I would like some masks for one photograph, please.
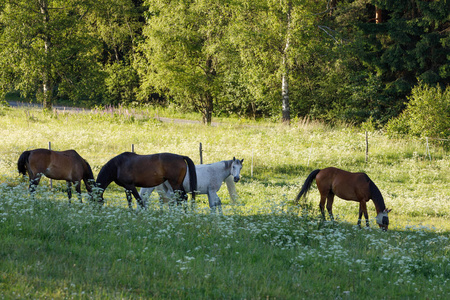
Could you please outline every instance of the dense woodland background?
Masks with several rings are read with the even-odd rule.
[[[305,117],[334,122],[370,123],[376,126],[385,126],[393,132],[440,137],[450,137],[450,1],[444,0],[354,0],[176,0],[3,0],[0,4],[0,97],[13,93],[41,102],[48,108],[60,101],[83,106],[154,104],[201,112],[205,123],[210,123],[212,116],[233,114],[251,118],[267,117],[286,122]]]

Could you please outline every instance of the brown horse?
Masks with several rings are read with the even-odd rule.
[[[125,188],[129,207],[131,208],[132,204],[131,193],[141,207],[145,208],[144,202],[137,191],[136,187],[153,187],[161,184],[167,180],[174,191],[181,191],[184,198],[186,199],[186,194],[183,187],[183,181],[189,168],[190,188],[192,195],[192,199],[195,200],[195,192],[197,189],[197,179],[194,162],[188,157],[170,153],[164,153],[149,155],[140,155],[129,152],[125,152],[109,160],[102,168],[99,173],[97,179],[97,186],[100,190],[100,197],[99,202],[103,203],[103,192],[112,181]]]
[[[368,216],[366,203],[372,198],[377,212],[376,222],[382,229],[387,230],[389,223],[388,214],[391,210],[386,209],[385,203],[380,191],[373,181],[364,173],[352,173],[337,168],[329,167],[322,170],[318,169],[311,172],[305,181],[295,200],[297,204],[301,197],[306,195],[311,186],[313,180],[315,179],[321,198],[319,206],[323,217],[325,220],[324,206],[327,201],[327,209],[331,219],[333,221],[332,207],[335,195],[345,200],[352,200],[360,203],[359,212],[358,225],[360,226],[363,213],[366,220],[366,226],[369,226]]]
[[[34,150],[24,151],[20,156],[18,160],[18,172],[24,175],[28,173],[30,184],[29,189],[32,194],[35,192],[35,187],[38,185],[42,175],[55,180],[66,180],[67,184],[67,192],[70,204],[72,195],[71,185],[74,184],[80,202],[82,202],[81,193],[81,180],[85,181],[84,182],[87,190],[90,194],[92,190],[90,180],[94,183],[94,177],[90,166],[87,161],[82,158],[75,150],[59,151],[54,151],[46,149],[36,149]]]

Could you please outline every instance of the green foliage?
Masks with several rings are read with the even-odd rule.
[[[135,62],[144,87],[153,87],[159,92],[164,92],[180,105],[187,105],[202,113],[205,122],[210,123],[212,114],[214,110],[214,101],[219,90],[220,79],[226,66],[223,51],[225,46],[222,41],[228,20],[227,15],[224,11],[226,7],[224,3],[215,0],[193,1],[175,1],[168,3],[149,0],[144,2],[149,9],[145,14],[147,22],[143,32],[145,39],[139,46],[140,58]],[[148,92],[153,93],[152,89],[144,88],[140,94],[141,98]]]
[[[93,105],[99,102],[109,89],[109,96],[120,97],[117,87],[118,83],[104,82],[107,75],[103,70],[103,65],[108,65],[111,56],[118,63],[127,58],[131,51],[134,33],[140,29],[133,1],[126,0],[106,1],[60,1],[56,0],[36,1],[7,1],[0,9],[0,92],[18,91],[25,96],[35,97],[39,100],[49,101],[49,106],[56,99],[68,99],[73,102]],[[104,60],[103,55],[108,56]]]
[[[341,26],[349,33],[348,37],[352,39],[355,47],[353,53],[365,67],[367,74],[373,74],[381,80],[382,85],[375,85],[378,99],[376,109],[381,112],[374,116],[384,122],[401,111],[402,104],[418,81],[431,85],[439,84],[445,86],[450,83],[450,79],[446,70],[450,59],[448,55],[449,31],[448,12],[450,8],[448,1],[411,1],[357,0],[339,4],[336,14],[336,25]],[[381,10],[379,22],[375,23],[375,7]],[[358,86],[364,89],[364,84]]]
[[[386,127],[388,132],[392,134],[394,133],[409,134],[421,137],[450,138],[450,86],[444,90],[439,87],[431,87],[426,84],[421,84],[414,88],[404,111],[399,117],[391,120]]]
[[[164,99],[164,105],[188,112],[199,112],[208,124],[213,116],[267,117],[278,121],[281,111],[289,110],[293,118],[313,117],[333,123],[343,121],[361,124],[371,117],[378,124],[384,124],[403,110],[406,98],[417,83],[446,86],[450,83],[449,1],[369,0],[325,1],[305,0],[220,1],[216,0],[165,1],[153,0],[45,0],[41,1],[5,0],[0,5],[0,97],[10,92],[19,92],[23,96],[45,102],[62,101],[93,107],[100,104],[127,104],[136,101],[147,103]],[[381,9],[381,22],[375,23],[375,8]],[[287,86],[282,92],[282,78],[286,78]]]
[[[136,71],[130,66],[119,63],[115,63],[105,68],[108,75],[105,79],[105,83],[107,90],[106,97],[108,98],[104,100],[104,104],[110,104],[114,105],[123,104],[129,104],[135,101],[136,97],[136,90],[138,87],[139,80]]]
[[[314,72],[314,61],[320,44],[322,46],[316,27],[315,12],[320,9],[318,3],[299,1],[260,1],[256,3],[244,0],[236,2],[231,6],[232,18],[228,31],[228,38],[239,55],[237,62],[233,65],[238,67],[234,74],[238,74],[237,91],[243,96],[239,101],[246,101],[244,107],[254,116],[261,115],[279,118],[282,104],[281,91],[281,75],[286,75],[290,84],[288,92],[293,115],[298,113],[297,107],[310,106],[306,99],[298,94],[305,94],[310,92],[310,81],[308,77]],[[230,90],[229,94],[233,94],[234,90]]]
[[[84,15],[90,7],[89,1],[47,1],[11,1],[7,0],[0,14],[0,22],[2,26],[0,33],[0,64],[0,78],[2,90],[7,91],[19,91],[24,95],[35,95],[51,106],[54,96],[67,96],[72,99],[81,94],[85,95],[89,94],[77,90],[90,90],[96,86],[97,81],[91,79],[90,75],[97,73],[94,69],[97,65],[95,60],[100,50],[98,42],[84,28]]]

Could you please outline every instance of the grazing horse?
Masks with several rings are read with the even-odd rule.
[[[75,150],[58,151],[54,151],[46,149],[36,149],[34,150],[24,151],[20,156],[18,160],[18,172],[24,175],[28,172],[30,183],[29,189],[32,194],[35,192],[35,187],[38,185],[42,175],[55,180],[66,180],[67,184],[67,192],[70,204],[72,195],[71,185],[74,184],[80,202],[82,202],[81,191],[81,180],[83,180],[87,190],[90,194],[92,190],[90,181],[94,181],[93,171],[87,161],[82,158]]]
[[[359,212],[358,225],[360,226],[363,213],[366,220],[366,226],[369,226],[368,216],[366,203],[372,198],[377,212],[376,222],[383,230],[387,230],[389,223],[388,214],[391,210],[386,209],[385,203],[380,191],[373,181],[364,173],[352,173],[337,168],[329,167],[322,170],[318,169],[311,172],[305,181],[300,191],[295,200],[297,204],[301,197],[306,195],[311,186],[313,180],[315,179],[321,198],[319,206],[323,217],[325,220],[324,206],[327,201],[327,209],[331,219],[333,220],[332,207],[335,195],[345,200],[352,200],[360,203]]]
[[[99,202],[103,203],[103,192],[112,181],[125,188],[129,207],[131,208],[132,204],[131,194],[133,195],[140,206],[145,209],[145,204],[137,191],[136,187],[153,187],[161,184],[167,180],[174,191],[181,191],[184,199],[186,199],[186,193],[182,184],[189,168],[189,177],[192,178],[190,185],[190,190],[192,193],[192,199],[195,200],[195,192],[197,188],[197,178],[193,161],[188,157],[170,153],[162,153],[150,155],[140,155],[130,152],[125,152],[108,161],[99,172],[96,183],[98,188],[100,188],[100,197]]]
[[[233,160],[220,161],[215,163],[195,166],[197,178],[197,194],[207,194],[210,208],[214,210],[218,207],[221,211],[221,201],[217,194],[223,182],[226,182],[230,197],[234,202],[237,196],[234,183],[240,181],[240,174],[243,164],[243,159],[240,160],[233,157]],[[156,189],[161,198],[161,202],[170,202],[173,197],[173,191],[167,181],[162,184],[155,187],[147,188],[143,188],[139,191],[142,198],[146,195],[150,196],[154,189]],[[183,185],[186,192],[191,192],[190,183],[190,178],[188,175],[184,178]]]

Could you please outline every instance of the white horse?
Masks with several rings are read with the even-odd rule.
[[[238,182],[240,178],[240,172],[243,166],[243,160],[245,159],[240,160],[233,157],[233,160],[222,161],[210,164],[200,165],[196,165],[197,181],[197,189],[196,194],[206,194],[208,197],[210,209],[214,210],[218,207],[221,212],[221,201],[217,194],[223,182],[227,184],[228,191],[231,199],[234,203],[238,197],[235,186],[235,182]],[[160,197],[160,202],[169,202],[174,200],[174,194],[173,190],[166,180],[163,184],[149,188],[141,188],[140,193],[141,198],[144,199],[150,196],[154,189],[156,189]],[[190,189],[189,172],[187,172],[183,182],[183,186],[186,192],[191,192]]]

